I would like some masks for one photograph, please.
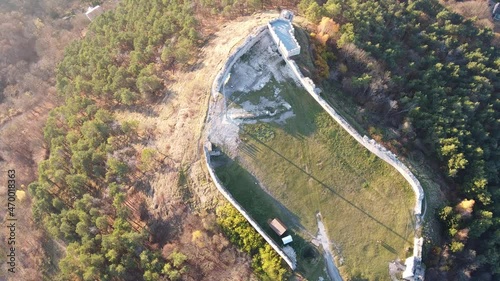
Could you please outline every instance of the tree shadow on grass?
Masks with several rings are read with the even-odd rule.
[[[243,141],[243,142],[240,143],[238,149],[242,151],[243,153],[247,155],[254,160],[257,160],[257,153],[261,150],[256,146],[254,145]]]
[[[165,207],[166,209],[165,213],[161,216],[157,216],[149,215],[148,214],[149,218],[147,222],[147,231],[150,235],[148,241],[151,245],[156,244],[161,247],[182,233],[184,221],[187,215],[188,206],[180,202],[170,202],[171,203],[169,206]]]
[[[157,117],[159,116],[158,109],[153,106],[152,104],[134,105],[128,105],[120,104],[115,106],[111,109],[114,111],[123,111],[136,113],[147,117]]]
[[[143,178],[138,179],[133,187],[135,192],[136,191],[142,192],[145,194],[149,194],[152,190],[151,184],[149,180],[145,177],[141,177]]]
[[[370,219],[383,227],[404,241],[410,243],[405,237],[388,226],[386,225],[378,219],[373,216],[365,210],[355,204],[337,192],[334,188],[329,186],[322,181],[317,178],[312,174],[308,172],[303,169],[297,164],[287,158],[282,154],[266,144],[250,133],[245,131],[245,134],[252,138],[263,146],[267,148],[270,152],[275,154],[293,166],[301,172],[334,194],[339,198],[345,202],[354,209],[360,212]]]
[[[350,280],[355,281],[368,281],[370,280],[366,278],[362,278],[358,276],[355,276]]]
[[[203,62],[199,61],[193,64],[188,67],[187,66],[187,71],[189,72],[193,72],[198,70],[204,67],[206,65]]]
[[[167,104],[171,102],[171,100],[177,96],[177,93],[168,88],[167,88],[163,90],[163,94],[159,99],[157,102],[157,104]]]
[[[397,255],[399,253],[396,250],[385,242],[383,241],[380,242],[380,243],[382,246],[383,247],[390,252]]]

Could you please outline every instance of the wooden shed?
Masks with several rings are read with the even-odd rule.
[[[269,226],[280,236],[284,234],[282,233],[285,233],[287,229],[286,227],[279,219],[275,218],[269,222]]]

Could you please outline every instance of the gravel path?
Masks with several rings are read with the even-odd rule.
[[[317,220],[319,232],[317,238],[320,242],[323,248],[324,252],[324,256],[327,266],[327,270],[331,280],[336,281],[343,281],[338,270],[335,265],[333,258],[333,254],[330,249],[330,245],[331,243],[328,238],[326,230],[324,225],[322,222],[322,218],[320,212],[317,215]]]

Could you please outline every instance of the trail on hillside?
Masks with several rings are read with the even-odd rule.
[[[334,256],[330,248],[330,244],[331,244],[327,235],[326,229],[322,221],[321,213],[317,213],[317,218],[318,228],[319,230],[317,238],[320,242],[323,248],[324,252],[323,254],[326,262],[328,274],[333,281],[342,281],[340,274],[334,262],[333,257]]]

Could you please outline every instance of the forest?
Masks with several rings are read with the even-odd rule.
[[[44,143],[42,129],[50,109],[58,105],[59,101],[55,94],[55,65],[62,59],[64,47],[71,41],[78,37],[81,30],[89,24],[84,15],[75,16],[68,20],[62,19],[66,13],[78,9],[79,1],[39,0],[16,1],[12,0],[2,0],[0,4],[0,81],[0,171],[15,169],[17,174],[18,192],[24,195],[28,195],[26,186],[36,178],[37,164],[44,156]],[[45,261],[43,247],[46,243],[44,231],[34,225],[31,213],[31,196],[20,196],[16,206],[18,215],[16,225],[19,230],[17,250],[19,271],[16,275],[17,280],[41,280],[40,268]],[[1,262],[0,279],[5,279],[8,272]],[[0,247],[0,256],[6,255],[7,247]],[[1,231],[0,238],[3,242],[8,233]],[[0,196],[6,198],[6,189],[1,189]],[[0,217],[4,217],[6,209],[0,209]]]
[[[437,214],[444,224],[447,244],[432,246],[428,267],[436,269],[438,258],[431,255],[449,255],[442,267],[431,271],[431,278],[456,280],[470,274],[479,280],[499,279],[500,273],[500,191],[499,187],[500,153],[498,147],[500,136],[500,49],[491,42],[494,36],[492,29],[477,27],[472,19],[465,19],[459,15],[446,9],[438,1],[428,0],[406,1],[350,1],[330,0],[320,3],[313,0],[302,0],[297,7],[311,22],[320,23],[318,31],[311,35],[314,40],[317,72],[316,80],[343,93],[378,117],[373,122],[400,131],[400,142],[388,143],[390,148],[402,154],[412,149],[423,149],[430,160],[438,162],[442,173],[451,188],[447,204]]]
[[[136,152],[132,145],[143,140],[137,132],[138,122],[116,122],[111,111],[117,106],[151,101],[163,86],[163,82],[156,76],[157,70],[153,60],[161,48],[172,51],[172,58],[178,62],[194,51],[196,36],[194,29],[195,20],[190,16],[189,8],[185,5],[164,5],[158,1],[145,1],[137,8],[133,1],[124,1],[112,12],[103,14],[90,27],[85,38],[72,43],[66,48],[64,58],[56,67],[56,91],[65,101],[63,105],[51,111],[44,129],[44,138],[49,147],[49,157],[40,163],[38,171],[38,180],[27,187],[35,199],[32,209],[35,220],[43,224],[52,237],[61,239],[67,243],[66,256],[59,261],[59,271],[54,279],[110,280],[114,278],[130,280],[159,280],[160,276],[176,281],[188,268],[184,265],[187,256],[175,252],[164,258],[148,245],[148,230],[130,214],[126,201],[126,189],[138,185],[139,180],[158,162],[159,153],[149,147]],[[174,31],[186,37],[171,46],[163,46],[166,42],[170,44]],[[135,154],[141,155],[138,162],[130,161],[130,157]],[[165,13],[171,13],[171,17],[160,17]],[[182,46],[183,55],[178,53]]]

